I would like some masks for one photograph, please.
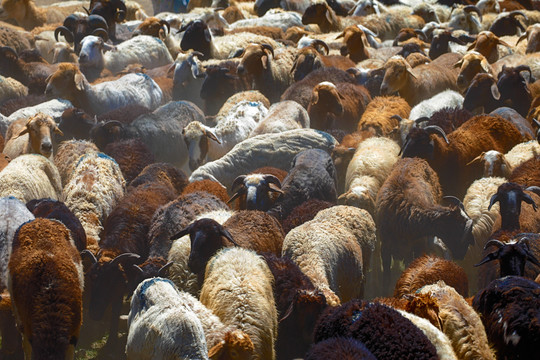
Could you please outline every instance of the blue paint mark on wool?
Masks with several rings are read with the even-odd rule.
[[[362,311],[360,310],[356,310],[358,311],[354,311],[352,317],[352,322],[354,323],[360,319],[362,315]]]
[[[257,107],[259,104],[259,102],[255,102],[251,101],[249,103],[250,106]]]
[[[326,132],[319,130],[313,129],[317,132],[322,136],[331,144],[336,144],[337,141],[336,140],[334,137]]]
[[[117,164],[117,162],[111,157],[103,153],[99,152],[98,151],[97,156],[100,158],[109,160]],[[86,159],[86,157],[94,153],[88,153],[90,154],[86,154],[80,157],[75,167],[76,168],[79,166],[82,161]]]

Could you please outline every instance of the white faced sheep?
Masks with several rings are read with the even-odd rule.
[[[75,346],[77,342],[82,321],[82,294],[84,283],[83,270],[80,256],[74,245],[69,231],[60,221],[39,218],[21,226],[14,237],[12,254],[9,263],[8,287],[19,329],[23,336],[23,346],[26,358],[44,358],[73,359]]]
[[[46,115],[42,113],[39,113],[28,119],[22,118],[11,123],[7,131],[12,137],[8,138],[3,150],[3,153],[13,159],[20,155],[32,153],[40,154],[52,160],[53,156],[53,147],[51,131],[60,136],[64,136],[62,132],[58,127],[52,117]]]
[[[121,197],[124,195],[125,181],[118,164],[111,158],[101,153],[90,152],[80,157],[69,182],[65,186],[63,190],[63,197],[66,205],[79,219],[85,230],[87,237],[88,248],[95,249],[100,239],[100,234],[103,229],[103,223]]]
[[[170,280],[159,278],[153,278],[142,281],[132,295],[130,312],[128,318],[128,332],[126,348],[127,359],[154,359],[158,357],[162,359],[208,359],[208,352],[202,324],[194,312],[182,305],[178,290]]]
[[[0,197],[7,196],[13,196],[26,203],[33,199],[49,198],[57,200],[62,198],[62,189],[60,176],[57,169],[51,161],[41,155],[33,154],[26,154],[18,157],[10,162],[0,173]]]
[[[366,140],[360,144],[348,166],[345,183],[346,192],[337,198],[345,204],[358,207],[367,210],[373,217],[375,214],[375,203],[378,191],[390,173],[392,168],[398,159],[399,147],[396,142],[387,138],[381,137],[379,138],[371,138]]]
[[[133,104],[139,104],[151,110],[156,109],[162,102],[163,94],[158,85],[148,76],[144,74],[128,74],[115,81],[105,82],[95,85],[91,85],[75,64],[63,63],[59,65],[57,71],[49,77],[45,93],[57,97],[64,98],[71,101],[75,106],[81,108],[90,113],[99,115],[114,109]]]
[[[217,315],[225,325],[233,326],[247,334],[253,345],[253,356],[263,360],[275,360],[274,344],[277,337],[277,315],[272,288],[273,276],[263,258],[257,255],[253,251],[240,248],[228,248],[220,251],[209,261],[206,270],[205,279],[201,290],[200,301]]]
[[[226,117],[220,120],[215,127],[211,128],[197,121],[194,121],[186,125],[182,131],[183,138],[189,153],[189,166],[192,171],[204,164],[206,159],[213,161],[218,159],[224,155],[236,145],[248,137],[251,132],[266,115],[268,110],[261,102],[241,101],[234,107],[229,112]]]
[[[366,274],[370,266],[370,258],[375,246],[376,239],[375,232],[375,224],[367,211],[348,206],[337,206],[320,211],[313,220],[307,222],[293,229],[286,235],[283,245],[282,255],[291,258],[310,279],[315,287],[319,289],[325,295],[327,303],[333,306],[339,305],[343,301],[363,296],[363,289]]]
[[[128,65],[138,63],[149,69],[173,63],[173,59],[164,43],[160,39],[145,35],[137,36],[118,45],[114,48],[104,43],[100,37],[89,35],[84,38],[81,43],[81,50],[79,56],[79,62],[82,67],[100,69],[108,69],[114,74],[122,70]]]

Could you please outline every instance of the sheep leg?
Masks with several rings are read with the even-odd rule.
[[[383,242],[381,246],[381,254],[383,270],[383,289],[382,289],[384,294],[392,292],[391,291],[390,287],[391,267],[391,253],[389,247],[386,243]]]
[[[23,359],[23,355],[22,346],[21,336],[19,332],[16,328],[15,320],[12,313],[5,311],[0,314],[0,332],[2,339],[2,348],[0,351],[0,359]]]

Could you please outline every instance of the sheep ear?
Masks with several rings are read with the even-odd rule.
[[[462,58],[461,60],[457,61],[453,66],[455,68],[460,68],[462,66],[463,62]]]
[[[476,39],[467,49],[467,51],[470,51],[474,49],[476,45]]]
[[[487,60],[485,59],[483,59],[480,63],[481,66],[484,71],[489,74],[491,70],[491,68]]]
[[[236,246],[239,247],[239,246],[233,238],[229,231],[222,227],[221,230],[221,234],[230,241]]]
[[[84,91],[85,88],[84,83],[84,77],[82,74],[78,73],[76,75],[75,73],[74,80],[76,89],[80,91]]]
[[[533,206],[533,209],[536,213],[537,209],[537,206],[533,199],[527,194],[524,193],[521,195],[522,199],[520,200],[524,201],[529,204]]]
[[[311,102],[312,105],[314,105],[318,103],[319,97],[318,91],[314,91],[312,95]]]
[[[266,70],[268,68],[268,64],[269,60],[268,55],[263,55],[261,58],[262,67]]]
[[[497,251],[490,253],[483,258],[479,263],[474,265],[474,267],[477,267],[482,265],[486,263],[491,261],[496,260],[499,258],[498,255],[498,249]]]
[[[221,142],[217,137],[215,133],[210,129],[209,128],[205,128],[205,135],[212,140],[218,143],[219,144],[221,144]]]
[[[170,237],[170,240],[175,240],[180,238],[184,236],[189,234],[191,230],[192,226],[192,224],[191,224],[179,232],[174,235]]]
[[[483,152],[478,156],[476,157],[468,163],[465,165],[468,166],[472,164],[481,160],[482,160],[483,156],[484,156],[485,152]]]
[[[493,97],[495,100],[499,100],[501,96],[496,83],[493,83],[491,87],[491,93]]]
[[[417,79],[417,76],[413,73],[412,69],[407,68],[407,71],[413,78]]]
[[[209,350],[208,355],[208,357],[212,360],[216,360],[220,358],[224,350],[225,341],[223,340],[217,344]]]
[[[28,133],[29,133],[29,131],[28,127],[25,126],[17,135],[12,138],[13,139],[15,139]]]
[[[269,185],[269,189],[271,192],[275,192],[281,194],[285,193],[276,185],[277,184],[271,183]]]

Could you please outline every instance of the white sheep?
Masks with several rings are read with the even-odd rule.
[[[100,234],[103,229],[103,223],[118,201],[124,195],[125,185],[125,180],[117,163],[111,158],[104,154],[100,153],[91,152],[80,157],[70,180],[65,186],[63,190],[63,198],[66,205],[80,221],[86,233],[88,248],[95,248],[99,242]]]
[[[138,359],[196,359],[208,359],[208,352],[202,324],[194,312],[182,305],[178,290],[170,280],[159,278],[151,278],[140,283],[134,292],[131,301],[131,306],[128,318],[128,331],[126,349],[127,358],[131,360]]]
[[[172,96],[174,100],[185,100],[190,101],[197,105],[200,108],[204,108],[204,101],[200,95],[201,90],[204,79],[204,73],[203,66],[198,58],[203,54],[193,51],[187,54],[181,53],[178,54],[174,64],[170,67],[174,66],[173,73],[173,91]]]
[[[276,9],[267,11],[262,17],[251,19],[247,19],[239,20],[230,25],[230,29],[236,29],[246,27],[268,26],[281,28],[285,32],[289,28],[294,26],[305,27],[302,23],[302,19],[301,15],[296,12],[292,11],[283,11]]]
[[[61,63],[56,72],[50,76],[44,93],[69,100],[76,106],[83,109],[88,112],[98,115],[115,109],[133,104],[137,104],[153,110],[162,104],[163,95],[162,90],[148,75],[139,73],[131,73],[113,81],[103,82],[96,85],[91,85],[75,64],[65,63]]]
[[[540,145],[537,140],[532,140],[527,142],[521,143],[515,146],[509,151],[505,154],[505,158],[512,168],[515,168],[520,165],[524,162],[532,158],[540,155]]]
[[[127,65],[138,63],[149,69],[173,63],[171,55],[162,40],[148,35],[140,35],[125,41],[113,48],[103,43],[103,39],[97,36],[89,35],[84,38],[81,42],[81,50],[79,54],[79,63],[83,66],[100,69],[104,68],[109,70],[113,73],[117,73],[124,69]],[[110,51],[104,52],[108,49]]]
[[[18,81],[10,77],[5,77],[0,75],[0,104],[2,104],[8,100],[26,96],[28,95],[28,88],[22,84]]]
[[[227,116],[219,121],[215,127],[211,128],[197,121],[187,124],[183,130],[183,135],[189,154],[189,165],[191,170],[194,170],[204,163],[206,159],[213,161],[219,159],[232,149],[237,144],[246,139],[257,125],[266,115],[268,111],[261,102],[241,101],[230,110]]]
[[[306,109],[295,101],[289,100],[285,100],[273,104],[266,115],[252,131],[248,136],[251,137],[267,133],[279,133],[284,131],[310,127],[310,119]]]
[[[453,349],[450,341],[446,335],[443,332],[433,325],[427,320],[418,316],[402,310],[398,309],[396,310],[403,316],[408,319],[424,333],[435,347],[440,360],[458,360]]]
[[[363,296],[363,286],[366,274],[370,264],[370,258],[376,244],[375,223],[367,211],[349,206],[336,206],[321,211],[311,220],[291,230],[286,236],[283,243],[282,255],[291,258],[310,279],[317,288],[322,291],[328,304],[335,306],[352,299]]]
[[[68,140],[70,141],[65,141],[60,144],[54,156],[54,162],[60,174],[63,187],[67,184],[71,178],[78,163],[79,158],[89,152],[99,152],[97,146],[92,142],[84,140]]]
[[[309,129],[298,129],[278,133],[262,134],[245,140],[238,144],[224,156],[216,161],[210,162],[200,167],[191,174],[190,181],[209,179],[228,185],[232,184],[236,177],[243,174],[248,174],[258,168],[265,166],[276,167],[287,171],[292,160],[300,151],[314,148],[329,151],[337,144],[336,140],[330,135],[321,131]]]
[[[428,99],[422,101],[413,107],[411,110],[409,118],[410,120],[414,120],[418,119],[422,117],[430,117],[437,111],[441,109],[446,107],[453,108],[462,108],[463,106],[464,97],[456,91],[450,90],[446,90],[439,93]]]
[[[53,163],[42,155],[32,154],[25,154],[13,159],[0,173],[0,197],[13,196],[25,203],[34,199],[50,198],[54,200],[62,200],[62,188],[60,176],[58,171]]]
[[[217,315],[226,326],[233,326],[247,334],[253,345],[253,359],[274,360],[275,356],[274,344],[277,338],[277,314],[272,287],[273,276],[265,260],[253,251],[241,248],[225,248],[218,252],[215,256],[211,258],[206,267],[205,279],[201,290],[200,301]]]
[[[342,200],[344,204],[358,207],[366,210],[373,216],[375,212],[375,203],[378,192],[381,186],[388,176],[393,166],[397,161],[400,148],[396,142],[390,139],[381,137],[367,139],[359,145],[347,168],[345,184],[346,192],[339,196],[338,200]]]

